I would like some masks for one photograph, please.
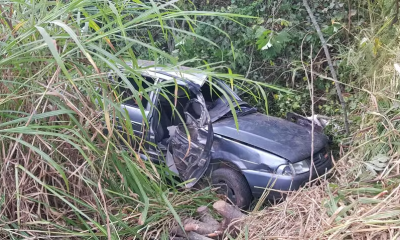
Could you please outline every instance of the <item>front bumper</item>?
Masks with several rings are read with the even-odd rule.
[[[285,192],[290,191],[296,190],[305,185],[309,181],[310,171],[305,173],[292,176],[287,176],[253,170],[242,170],[243,174],[246,178],[252,191],[254,198],[260,198],[266,188],[270,191],[267,197],[269,199],[279,199],[283,197]],[[312,176],[312,180],[324,174],[332,168],[332,161],[330,157],[324,162],[317,166],[313,167]]]

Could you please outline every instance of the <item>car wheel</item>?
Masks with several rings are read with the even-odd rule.
[[[218,187],[217,193],[222,194],[226,196],[236,205],[240,208],[248,208],[251,203],[252,199],[252,194],[249,186],[247,181],[243,175],[239,172],[229,168],[220,168],[213,171],[212,174],[211,179],[214,187]]]

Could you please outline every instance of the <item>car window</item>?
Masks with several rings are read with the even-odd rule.
[[[223,95],[218,89],[208,82],[207,82],[201,87],[201,91],[203,96],[206,101],[212,102],[219,98],[222,94]]]
[[[139,93],[139,95],[142,100],[141,100],[143,107],[147,107],[148,101],[145,96],[145,94],[150,95],[150,92],[146,91],[147,88],[155,83],[155,79],[151,78],[152,77],[143,76],[144,80],[140,79],[128,78],[128,79],[135,90],[136,89]],[[119,92],[121,95],[122,100],[122,104],[126,104],[125,105],[137,107],[138,105],[130,89],[122,80],[123,79],[119,79],[118,82],[120,83]]]
[[[213,85],[215,84],[221,89],[222,89],[227,96],[232,100],[232,102],[236,100],[237,101],[244,102],[240,98],[235,92],[230,89],[230,87],[220,80],[216,80],[213,84],[209,84],[211,83],[207,82],[201,87],[201,91],[205,100],[207,104],[213,104],[218,100],[224,99],[226,98],[222,92],[216,87]]]
[[[162,110],[170,121],[177,125],[180,121],[178,114],[182,117],[184,117],[184,109],[187,103],[190,99],[194,97],[190,91],[186,87],[178,85],[178,86],[173,85],[171,86],[167,86],[162,89],[159,94],[156,107],[158,110]]]
[[[211,84],[208,82],[207,82],[201,87],[201,91],[203,96],[206,103],[207,109],[209,110],[213,108],[217,100],[224,96],[219,89],[215,87]],[[227,94],[232,94],[229,92],[227,92]],[[221,87],[220,85],[219,87]]]

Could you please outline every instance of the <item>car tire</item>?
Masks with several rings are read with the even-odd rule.
[[[250,188],[246,179],[241,173],[230,168],[218,168],[212,172],[211,178],[213,186],[218,188],[217,193],[222,194],[228,197],[232,203],[236,205],[240,208],[245,209],[249,207],[251,203],[253,197]]]

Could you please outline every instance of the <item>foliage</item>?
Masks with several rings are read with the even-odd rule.
[[[7,239],[53,237],[58,236],[96,239],[108,236],[113,239],[129,237],[167,239],[170,225],[180,221],[179,216],[191,215],[197,206],[206,205],[215,198],[208,189],[198,192],[183,191],[165,166],[145,161],[134,148],[123,149],[119,148],[121,136],[114,130],[118,119],[129,119],[119,107],[120,100],[116,85],[106,77],[110,68],[125,80],[124,87],[133,88],[125,74],[143,84],[137,65],[127,66],[123,60],[134,61],[139,58],[154,59],[158,64],[193,65],[213,76],[224,78],[260,108],[264,106],[265,92],[258,90],[261,85],[273,102],[269,107],[274,114],[282,116],[287,110],[309,115],[310,104],[309,89],[305,76],[313,61],[314,82],[316,107],[319,112],[330,115],[339,115],[335,94],[317,36],[300,1],[245,0],[184,2],[104,1],[89,0],[57,1],[36,0],[32,1],[6,1],[0,5],[0,160],[2,186],[0,186],[0,235]],[[279,216],[279,221],[263,220],[262,229],[267,229],[265,222],[276,224],[278,231],[287,230],[278,223],[293,228],[296,237],[300,236],[295,226],[310,231],[317,229],[303,225],[305,219],[324,216],[317,232],[322,237],[349,237],[354,229],[373,238],[376,231],[386,233],[397,221],[398,193],[398,121],[399,109],[397,76],[392,65],[399,60],[399,26],[394,20],[394,0],[356,1],[318,0],[313,3],[313,11],[327,39],[345,90],[354,134],[341,140],[342,160],[338,162],[335,183],[316,186],[306,196],[320,197],[322,205],[313,198],[309,204],[319,211],[317,215],[298,215],[314,211],[304,211],[304,200],[292,201],[299,208],[273,207],[265,216]],[[149,89],[133,90],[135,99],[148,98]],[[140,144],[142,138],[134,135],[129,123],[124,122],[122,127]],[[294,88],[296,94],[288,94],[270,84]],[[258,82],[246,80],[232,72],[243,75]],[[281,219],[290,216],[293,226]],[[254,16],[242,19],[241,14]],[[214,71],[224,71],[229,74],[218,74]],[[125,73],[118,71],[121,65]],[[264,231],[255,231],[256,236]]]
[[[197,33],[210,39],[215,39],[217,47],[205,44],[199,39],[185,38],[179,42],[178,53],[179,58],[183,60],[198,56],[209,62],[216,62],[221,61],[226,65],[225,72],[230,69],[234,72],[242,74],[251,79],[261,82],[265,82],[294,88],[308,94],[305,81],[303,81],[304,75],[303,67],[301,63],[302,58],[308,59],[311,47],[313,45],[313,56],[317,56],[318,73],[326,75],[326,64],[321,55],[319,39],[308,18],[307,13],[302,5],[301,1],[295,2],[287,0],[277,1],[254,1],[250,4],[244,0],[215,2],[199,1],[195,6],[200,9],[243,14],[255,17],[238,22],[224,20],[218,17],[201,18],[195,29]],[[333,53],[338,50],[334,44],[339,44],[346,39],[343,29],[346,24],[349,9],[342,1],[334,1],[322,0],[314,2],[312,8],[315,14],[316,18],[333,49]],[[324,79],[319,79],[319,85],[328,86],[328,91],[324,87],[316,93],[319,97],[327,100],[323,105],[337,104],[333,86]],[[302,114],[310,114],[310,99],[296,97],[297,101],[294,108],[287,107],[281,111],[295,110]],[[274,115],[283,115],[277,106],[282,105],[284,100],[270,96],[273,103],[269,105]],[[318,111],[324,114],[331,114],[329,107],[322,106]],[[228,34],[225,35],[206,24],[221,28]],[[230,41],[232,41],[234,51],[232,54]],[[268,90],[269,93],[275,94],[275,91]],[[293,98],[292,96],[287,96],[283,99]],[[186,7],[192,7],[189,3]],[[296,106],[304,106],[300,108]]]
[[[303,113],[304,115],[309,108],[310,108],[309,99],[310,99],[309,94],[305,93],[297,94],[290,95],[282,93],[278,93],[280,94],[274,94],[274,101],[275,99],[273,106],[271,107],[273,112],[277,115],[281,117],[285,117],[287,112],[298,112],[302,110],[304,111]]]
[[[174,85],[174,80],[146,88],[134,89],[128,77],[132,78],[140,87],[147,81],[141,77],[141,71],[136,64],[137,59],[145,55],[161,64],[176,66],[185,64],[163,50],[153,39],[161,35],[167,43],[173,31],[195,38],[200,38],[208,44],[215,45],[213,41],[187,30],[167,25],[171,20],[193,25],[196,17],[216,16],[229,18],[233,15],[206,12],[180,10],[173,1],[168,3],[132,1],[93,1],[89,0],[57,1],[36,0],[32,1],[8,1],[0,6],[0,80],[0,166],[2,183],[0,187],[0,235],[6,239],[54,237],[75,237],[97,239],[107,236],[112,240],[126,237],[167,239],[169,226],[173,223],[181,224],[180,217],[192,214],[197,206],[206,205],[216,197],[207,189],[194,193],[180,188],[180,184],[164,164],[156,165],[144,159],[148,153],[142,150],[144,142],[141,135],[135,135],[129,118],[120,106],[121,98],[117,84],[130,89],[143,114],[148,133],[149,126],[145,108],[141,102],[142,98],[149,99],[149,92],[154,89]],[[201,66],[205,73],[225,79],[236,79],[241,77],[233,74],[216,75],[214,66]],[[122,83],[111,82],[108,74],[111,69],[116,77],[122,78]],[[132,142],[127,142],[118,130],[117,125],[132,137]],[[121,141],[125,141],[126,148],[121,148]]]
[[[345,42],[336,48],[336,60],[341,79],[344,83],[345,94],[352,126],[352,136],[342,137],[339,142],[340,154],[335,159],[335,167],[331,174],[320,176],[319,183],[291,194],[286,201],[266,209],[249,217],[243,227],[239,239],[257,239],[278,236],[284,238],[349,239],[397,239],[400,235],[399,230],[390,228],[399,221],[398,213],[400,182],[398,173],[399,127],[398,117],[400,113],[399,105],[398,82],[400,72],[395,69],[394,64],[399,63],[400,47],[398,39],[400,28],[397,22],[393,22],[396,12],[393,8],[395,1],[357,1],[351,5],[354,15],[349,42]],[[331,125],[330,131],[335,131],[335,125]]]

